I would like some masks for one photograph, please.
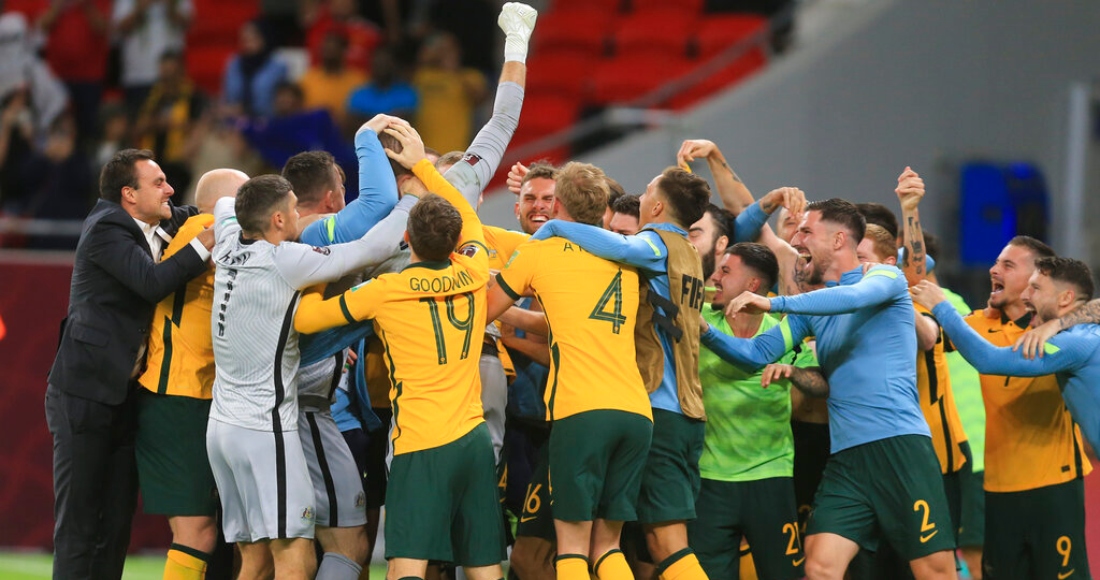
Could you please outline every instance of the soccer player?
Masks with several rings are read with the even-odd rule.
[[[489,277],[482,227],[472,206],[437,171],[425,157],[422,143],[413,128],[396,124],[386,131],[401,143],[401,151],[386,150],[390,157],[413,172],[420,183],[444,196],[427,195],[410,214],[406,236],[411,248],[410,265],[399,273],[384,274],[337,297],[321,302],[319,293],[309,293],[302,304],[317,304],[313,314],[297,319],[313,331],[370,318],[385,347],[385,356],[393,382],[390,396],[394,411],[392,438],[394,453],[387,490],[386,555],[390,561],[389,578],[424,578],[429,560],[457,563],[472,580],[501,579],[500,561],[504,558],[504,530],[499,511],[492,444],[482,416],[478,363],[482,346],[475,337],[486,325],[485,287]]]
[[[856,253],[866,225],[853,204],[837,199],[810,203],[793,245],[805,260],[800,273],[808,284],[832,283],[836,286],[796,296],[769,298],[746,292],[731,302],[726,313],[767,311],[789,313],[780,325],[750,340],[727,336],[710,328],[703,336],[704,343],[724,359],[751,371],[774,361],[811,333],[817,339],[817,354],[830,388],[828,402],[832,450],[808,526],[806,542],[806,572],[808,578],[840,578],[861,547],[874,549],[879,531],[910,564],[916,578],[950,578],[955,572],[950,517],[929,430],[917,403],[914,314],[902,272],[890,266],[874,266],[865,275]],[[874,362],[882,357],[893,362],[888,367]]]
[[[1023,377],[982,374],[981,382],[986,414],[985,487],[986,497],[983,567],[987,578],[1012,577],[1021,564],[1020,554],[1027,552],[1038,561],[1047,561],[1046,553],[1059,553],[1059,535],[1051,528],[1034,526],[1034,521],[1022,520],[1016,515],[1036,508],[1046,514],[1057,514],[1069,509],[1081,509],[1075,490],[1079,480],[1093,470],[1084,452],[1079,430],[1067,409],[1055,376]],[[1009,241],[990,270],[992,288],[987,309],[975,312],[965,318],[967,324],[995,347],[1012,346],[1032,323],[1033,314],[1022,299],[1039,258],[1054,257],[1053,249],[1032,237],[1018,236]]]
[[[1080,431],[1067,410],[1055,376],[1004,376],[983,374],[981,378],[986,410],[985,528],[984,569],[997,578],[1026,563],[1017,561],[1021,550],[1029,549],[1036,561],[1046,561],[1046,554],[1057,547],[1060,535],[1050,535],[1056,531],[1022,524],[1012,514],[1037,504],[1047,514],[1059,513],[1077,504],[1074,489],[1081,478],[1091,472],[1091,465],[1081,448]],[[1051,248],[1032,238],[1017,235],[1002,252],[991,271],[994,288],[989,305],[1000,309],[977,312],[965,318],[967,323],[995,346],[1027,345],[1024,332],[1031,325],[1034,312],[1023,299],[1039,261],[1054,256]],[[1068,311],[1061,317],[1044,318],[1036,333],[1077,315]]]
[[[521,245],[490,292],[490,318],[502,312],[523,295],[534,293],[545,310],[550,333],[551,377],[546,399],[548,417],[553,425],[549,445],[550,496],[557,539],[557,579],[588,579],[590,566],[597,579],[633,577],[619,544],[622,523],[636,519],[635,502],[641,483],[652,431],[651,410],[635,358],[635,330],[639,283],[636,271],[591,255],[564,238],[554,237]],[[608,187],[602,172],[595,166],[573,162],[563,167],[556,177],[554,211],[555,220],[569,220],[599,228],[607,205]]]
[[[640,199],[641,232],[635,236],[623,236],[587,225],[554,220],[546,223],[531,239],[561,236],[597,256],[637,267],[646,280],[637,317],[644,322],[636,327],[637,360],[654,410],[653,442],[643,477],[637,515],[645,530],[647,546],[662,579],[706,577],[688,543],[686,522],[695,518],[695,501],[700,486],[698,462],[702,450],[705,418],[698,375],[700,315],[704,300],[704,281],[698,252],[687,239],[687,229],[703,216],[711,193],[705,179],[672,166],[653,179]]]
[[[918,304],[914,304],[917,341],[917,388],[922,412],[931,432],[932,442],[940,465],[952,523],[952,532],[956,537],[961,514],[961,493],[960,474],[970,461],[970,454],[966,436],[955,406],[952,385],[948,370],[942,331],[929,310]],[[895,239],[884,227],[868,223],[864,237],[856,249],[861,263],[879,263],[895,266],[898,254]],[[881,543],[873,558],[868,557],[859,563],[861,567],[856,577],[905,577],[909,575],[908,566],[889,545]],[[919,256],[919,265],[923,268],[923,256]],[[910,246],[908,255],[914,255]]]
[[[616,233],[624,235],[633,235],[637,233],[639,229],[639,215],[640,201],[638,196],[628,195],[623,195],[614,201],[611,206],[612,215],[608,223],[608,229]]]
[[[1067,407],[1094,448],[1100,445],[1100,399],[1095,391],[1100,377],[1100,328],[1093,324],[1078,325],[1051,340],[1043,357],[1028,359],[1006,347],[997,347],[987,341],[958,315],[937,286],[925,281],[913,291],[915,298],[935,313],[961,354],[983,374],[1013,377],[1036,377],[1051,375],[1056,377]],[[985,555],[987,559],[986,572],[990,578],[1090,577],[1084,531],[1084,491],[1082,478],[1078,477],[1066,483],[1025,492],[1033,501],[1005,505],[1000,494],[989,494],[987,514],[1011,507],[1013,517],[1025,520],[1031,538],[1042,538],[1048,541],[1024,547],[1026,540],[1011,546],[987,544]],[[1066,258],[1044,257],[1035,260],[1035,269],[1021,298],[1038,323],[1053,320],[1072,311],[1089,300],[1093,293],[1092,274],[1083,262]],[[1000,537],[999,530],[987,526],[987,536]],[[995,558],[995,567],[988,566],[990,557]]]
[[[752,557],[758,577],[766,580],[801,578],[803,558],[792,477],[794,451],[790,425],[791,401],[788,381],[778,381],[761,390],[762,372],[745,373],[706,350],[700,353],[700,375],[707,418],[703,452],[700,460],[701,490],[696,505],[697,519],[688,524],[689,540],[709,578],[734,578],[738,576],[738,550],[744,536],[752,546]],[[711,309],[704,309],[703,318],[720,332],[749,339],[781,323],[778,317],[760,313],[726,318],[724,311],[729,302],[745,291],[765,295],[778,278],[778,262],[772,252],[761,244],[739,243],[727,248],[710,280],[716,290]],[[779,361],[804,367],[818,366],[810,350],[800,345]]]
[[[171,580],[202,580],[217,542],[217,497],[205,443],[215,373],[211,328],[214,268],[210,267],[204,275],[197,276],[158,304],[150,329],[146,369],[138,379],[142,387],[138,394],[136,444],[137,467],[145,514],[166,514],[173,537],[165,565],[164,578]],[[162,260],[168,259],[190,243],[199,233],[213,225],[213,206],[218,199],[236,196],[237,190],[249,178],[243,172],[230,169],[217,169],[202,175],[196,186],[195,201],[200,213],[185,221],[163,253]]]
[[[292,578],[312,577],[316,569],[313,549],[315,498],[298,432],[297,375],[299,368],[298,334],[294,321],[301,289],[383,262],[392,253],[415,197],[400,202],[389,216],[359,240],[324,249],[290,242],[299,236],[296,198],[288,181],[278,175],[256,176],[241,186],[236,200],[221,199],[215,206],[215,288],[212,326],[216,373],[206,445],[222,504],[226,540],[237,543],[241,552],[243,577],[261,576],[269,572],[269,549],[277,576]]]

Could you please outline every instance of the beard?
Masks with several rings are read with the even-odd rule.
[[[711,251],[704,253],[701,259],[702,263],[703,277],[703,281],[710,280],[716,268],[716,258],[713,249]]]

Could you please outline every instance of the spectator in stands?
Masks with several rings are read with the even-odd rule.
[[[302,46],[304,42],[303,26],[301,21],[302,17],[302,8],[298,0],[259,0],[260,14],[259,18],[270,32],[273,43],[278,47]]]
[[[271,116],[273,112],[273,105],[276,87],[287,78],[288,72],[286,65],[272,54],[275,46],[269,29],[263,21],[254,20],[245,24],[240,31],[240,52],[231,59],[227,66],[223,85],[224,99],[231,112],[251,118],[259,118]]]
[[[192,178],[190,163],[198,146],[199,127],[205,108],[204,98],[186,74],[181,54],[171,51],[163,54],[160,60],[160,74],[141,109],[135,128],[136,141],[141,148],[153,151],[169,181],[182,192],[189,188]]]
[[[299,81],[304,93],[304,104],[307,109],[323,108],[327,110],[339,127],[343,127],[346,116],[348,99],[353,90],[367,82],[367,78],[362,69],[349,67],[345,61],[348,43],[347,35],[334,30],[326,35],[322,45],[320,63],[309,68]]]
[[[469,145],[472,132],[474,108],[487,97],[486,79],[482,73],[474,69],[461,67],[461,50],[454,36],[447,33],[439,33],[426,40],[419,54],[419,65],[413,80],[420,102],[416,125],[425,144],[441,151],[464,150]]]
[[[171,50],[180,51],[184,46],[184,33],[193,15],[193,6],[190,0],[115,0],[112,18],[118,35],[121,53],[121,81],[128,111],[133,119],[138,113],[158,75],[159,59],[164,52]]]
[[[87,144],[94,138],[109,48],[111,0],[51,0],[48,7],[37,20],[37,25],[47,37],[45,52],[46,60],[54,74],[65,84],[69,94],[75,116],[78,144]]]
[[[99,125],[99,139],[94,149],[94,155],[92,161],[92,166],[95,171],[102,167],[119,151],[126,147],[129,134],[129,122],[124,105],[112,103],[103,106],[98,113]]]
[[[378,114],[385,114],[409,119],[415,114],[418,104],[418,95],[413,87],[398,76],[398,71],[393,52],[387,48],[380,48],[373,54],[372,78],[370,82],[358,88],[350,95],[347,105],[347,119],[345,127],[349,132],[353,132],[363,123]]]
[[[273,116],[269,119],[250,122],[243,127],[242,133],[248,142],[260,155],[266,163],[273,167],[282,167],[290,157],[302,151],[323,150],[332,153],[338,163],[348,174],[357,173],[357,160],[352,146],[344,140],[328,112],[323,109],[304,110],[302,89],[294,83],[284,82],[279,84],[275,92]],[[357,181],[350,184],[357,186]]]
[[[461,50],[462,65],[482,71],[488,74],[497,66],[495,62],[496,55],[495,40],[497,9],[497,4],[487,0],[427,0],[427,24],[430,31],[451,34]]]
[[[342,34],[349,40],[345,57],[347,67],[356,70],[365,70],[371,62],[371,55],[380,42],[381,36],[378,26],[360,16],[357,10],[356,0],[325,0],[323,4],[313,0],[307,3],[304,19],[308,26],[307,45],[313,64],[321,61],[325,37],[331,32]]]
[[[58,118],[47,134],[40,151],[34,151],[23,165],[21,173],[22,185],[28,193],[28,201],[25,214],[33,218],[50,219],[82,220],[91,208],[94,197],[93,181],[94,177],[88,158],[78,146],[76,122],[73,114],[67,114]],[[42,249],[75,249],[75,239],[53,236],[44,236],[40,238],[31,237],[27,246]]]
[[[19,89],[6,96],[0,108],[0,211],[7,213],[21,213],[27,194],[20,181],[22,167],[32,154],[32,148],[34,141],[34,125],[29,100],[29,92],[25,89]]]

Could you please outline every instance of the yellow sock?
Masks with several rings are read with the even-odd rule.
[[[693,552],[687,548],[671,556],[658,566],[660,580],[708,580],[707,576]]]
[[[589,580],[590,578],[588,567],[588,561],[586,557],[576,554],[564,554],[555,558],[556,576],[557,580]]]
[[[168,552],[163,575],[163,580],[204,580],[206,574],[208,555],[196,550],[176,544],[172,544],[171,548]]]
[[[614,549],[609,551],[597,560],[593,570],[596,577],[600,580],[633,580],[633,574],[628,564],[622,551],[618,549]]]

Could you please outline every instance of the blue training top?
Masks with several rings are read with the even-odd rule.
[[[550,219],[531,238],[539,240],[557,236],[571,241],[597,257],[633,266],[640,270],[647,282],[649,290],[666,299],[670,298],[669,282],[667,272],[668,251],[663,241],[654,229],[674,232],[686,237],[688,232],[677,226],[669,223],[658,223],[648,224],[635,236],[626,236],[584,224]],[[673,355],[672,340],[661,327],[653,323],[663,350],[664,360],[662,382],[658,389],[650,394],[652,408],[681,414]],[[736,218],[735,225],[735,241],[748,241],[756,238],[767,219],[767,214],[761,210],[758,202],[751,205]]]
[[[1081,428],[1083,435],[1094,449],[1100,449],[1100,326],[1093,324],[1078,325],[1056,335],[1047,343],[1044,356],[1029,360],[1020,352],[1014,352],[1011,347],[996,347],[971,328],[949,302],[945,301],[934,308],[932,312],[958,351],[979,373],[999,376],[1036,377],[1054,374],[1071,415]]]
[[[916,357],[917,347],[913,307],[903,272],[893,266],[875,265],[863,276],[862,267],[843,273],[839,283],[830,282],[827,288],[795,296],[771,298],[771,311],[789,313],[782,323],[753,339],[730,337],[710,327],[703,336],[703,344],[725,360],[748,371],[754,371],[777,360],[808,336],[816,337],[818,359],[830,387],[828,406],[832,453],[874,441],[901,435],[921,435],[930,438],[930,431],[920,409],[916,381]]]

